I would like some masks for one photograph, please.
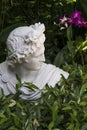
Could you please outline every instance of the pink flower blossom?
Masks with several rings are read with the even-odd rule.
[[[66,22],[67,21],[67,17],[65,15],[59,19],[59,22],[62,24]]]
[[[84,20],[84,19],[85,18],[81,17],[81,12],[79,11],[75,11],[70,15],[72,16],[68,19],[67,23],[68,21],[68,24],[71,24],[77,26],[83,26]]]
[[[82,15],[81,12],[76,10],[77,11],[75,11],[72,13],[70,18],[67,18],[66,15],[65,15],[59,19],[60,24],[63,24],[66,28],[69,24],[70,25],[79,26],[83,27],[87,27],[87,22],[85,22],[84,18],[80,15]],[[66,25],[67,25],[67,26],[66,26]]]

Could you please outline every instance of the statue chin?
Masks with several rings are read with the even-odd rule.
[[[39,59],[35,60],[31,60],[30,58],[30,62],[28,59],[28,62],[26,62],[19,64],[18,68],[19,66],[19,70],[21,66],[22,70],[25,69],[27,71],[31,70],[29,71],[35,71],[40,69],[42,64],[44,63],[38,60]]]
[[[27,71],[31,70],[29,71],[36,71],[40,69],[42,64],[43,63],[33,64],[29,65],[26,63],[22,65],[22,68],[26,69]]]

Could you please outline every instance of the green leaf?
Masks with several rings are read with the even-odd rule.
[[[7,121],[8,121],[8,118],[2,118],[4,119],[0,119],[0,125],[1,125]]]
[[[71,53],[74,51],[75,54],[75,50],[73,45],[74,41],[67,41],[68,48]]]
[[[64,62],[64,56],[62,51],[60,51],[56,56],[55,60],[54,61],[54,65],[58,66],[59,68]]]
[[[76,0],[66,0],[68,5],[70,3],[76,2]]]
[[[20,130],[18,129],[17,128],[13,126],[7,129],[8,130]]]
[[[82,51],[87,50],[87,40],[86,40],[80,44],[77,49],[77,50]]]
[[[67,130],[74,130],[74,124],[72,123],[70,123],[67,128]]]
[[[58,106],[57,102],[55,102],[52,109],[52,119],[54,123],[55,121],[57,116],[58,110]]]
[[[23,109],[24,107],[21,103],[17,102],[16,107],[17,105],[17,108]]]
[[[48,129],[51,130],[52,130],[53,126],[54,126],[54,122],[53,121],[49,124]]]
[[[0,118],[6,118],[5,114],[4,113],[0,113]]]
[[[83,101],[84,102],[80,102],[79,105],[82,106],[86,106],[87,104],[87,102]]]
[[[87,130],[87,124],[86,122],[83,126],[82,124],[81,130]]]
[[[87,100],[87,94],[84,94],[82,97],[83,100]]]
[[[34,89],[39,89],[37,86],[30,82],[24,82],[24,85],[28,85],[25,87],[27,87],[33,90]]]
[[[81,89],[80,92],[80,97],[81,97],[87,88],[87,83],[83,84]]]
[[[72,41],[73,35],[72,28],[71,24],[67,29],[67,35],[68,41]]]
[[[67,110],[71,110],[72,108],[73,107],[66,105],[68,106],[63,107],[62,110],[67,111]]]
[[[13,113],[10,114],[13,116],[14,122],[15,125],[18,126],[20,125],[20,118],[16,115]]]
[[[61,130],[57,128],[54,128],[56,129],[52,129],[55,130]]]

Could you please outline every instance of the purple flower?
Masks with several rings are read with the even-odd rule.
[[[87,21],[86,23],[84,19],[81,15],[81,12],[76,10],[77,11],[75,11],[72,13],[70,18],[67,18],[65,15],[59,19],[60,24],[62,24],[66,27],[68,27],[68,25],[72,25],[77,26],[87,27]]]
[[[87,27],[87,22],[84,22],[82,26],[85,27]]]
[[[74,11],[71,15],[71,16],[67,22],[69,23],[67,24],[72,24],[78,26],[83,26],[84,18],[81,17],[81,12],[79,11]]]
[[[77,26],[83,26],[84,18],[81,17],[81,12],[79,11],[74,11],[71,15],[71,16],[67,22],[69,23],[67,24],[71,24]]]
[[[81,12],[76,10],[77,11],[75,11],[71,14],[71,18],[74,19],[80,18],[81,16]]]
[[[80,17],[79,18],[75,18],[74,20],[74,18],[70,18],[67,22],[69,24],[71,24],[77,26],[82,26],[84,22],[84,19]]]

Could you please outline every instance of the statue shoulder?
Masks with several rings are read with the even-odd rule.
[[[59,83],[62,76],[62,75],[67,79],[69,75],[69,73],[60,68],[55,66],[56,65],[52,65],[53,67],[53,71],[49,79],[48,84],[50,86],[55,87],[56,84]]]
[[[0,75],[4,75],[2,74],[8,75],[9,78],[10,76],[12,80],[13,76],[15,79],[15,75],[11,68],[11,67],[8,66],[8,62],[6,61],[5,61],[1,63],[0,66]]]
[[[0,64],[0,74],[5,72],[7,67],[6,64],[7,64],[6,61],[1,63]]]
[[[36,85],[41,89],[47,84],[50,86],[54,87],[60,80],[62,75],[66,78],[67,78],[69,74],[65,71],[55,66],[55,65],[43,63],[43,64],[39,72],[37,77],[36,78],[36,79],[33,83]]]
[[[15,75],[9,72],[8,68],[7,61],[6,61],[0,64],[0,89],[1,87],[5,95],[7,95],[11,93],[14,93],[12,94],[16,93],[16,91],[15,86],[17,82],[16,77]]]
[[[39,75],[37,78],[37,82],[38,80],[41,87],[42,86],[41,88],[43,88],[43,86],[45,86],[47,84],[50,86],[54,87],[58,82],[59,84],[60,78],[61,80],[62,75],[67,79],[69,75],[69,73],[63,70],[58,67],[54,66],[56,65],[48,64],[44,63],[40,70]]]

